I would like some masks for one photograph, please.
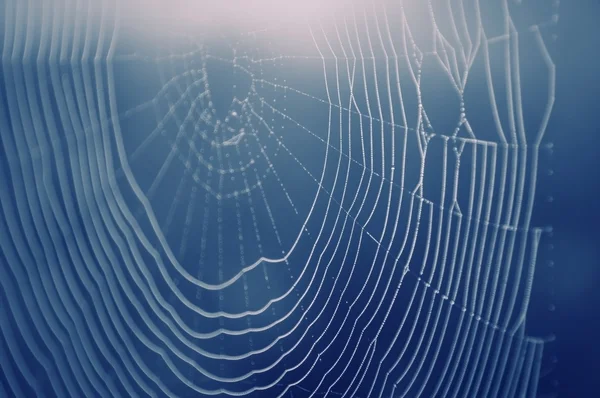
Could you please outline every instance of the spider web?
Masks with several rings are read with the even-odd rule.
[[[4,9],[2,130],[1,249],[1,394],[20,396],[193,396],[200,395],[377,397],[536,396],[545,340],[525,333],[538,246],[545,230],[532,225],[539,151],[553,106],[555,69],[547,47],[557,16],[557,2],[542,13],[536,4],[502,1],[490,5],[470,1],[349,4],[347,12],[302,25],[290,45],[287,25],[218,35],[170,27],[142,40],[119,5],[72,0],[63,2],[8,1]],[[543,101],[527,93],[543,92]]]

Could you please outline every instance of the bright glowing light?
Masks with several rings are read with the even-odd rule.
[[[337,15],[352,8],[347,0],[336,0],[330,1],[314,0],[292,1],[258,0],[248,1],[236,0],[211,2],[207,1],[181,0],[166,1],[160,0],[129,0],[122,6],[127,15],[134,18],[144,18],[149,28],[163,27],[172,28],[199,29],[203,31],[224,33],[229,30],[244,31],[258,30],[278,26],[284,26],[287,32],[293,31],[296,26],[312,22],[321,21],[329,15]],[[354,1],[353,6],[361,3]]]

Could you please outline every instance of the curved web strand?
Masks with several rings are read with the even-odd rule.
[[[344,11],[249,31],[241,28],[222,33],[159,24],[149,37],[123,2],[78,0],[8,1],[3,5],[0,125],[0,304],[0,396],[117,396],[438,397],[503,397],[536,396],[546,340],[528,335],[527,320],[538,250],[546,231],[533,225],[540,146],[554,105],[556,71],[549,49],[558,3],[533,14],[529,2],[348,2]],[[531,100],[532,88],[546,87],[541,99]]]

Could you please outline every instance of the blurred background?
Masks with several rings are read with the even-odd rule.
[[[600,394],[600,294],[600,199],[600,129],[598,122],[600,107],[600,55],[600,30],[597,19],[600,14],[600,2],[591,0],[561,2],[559,26],[554,58],[557,66],[557,82],[556,105],[550,124],[548,140],[553,142],[552,151],[547,151],[548,166],[539,188],[546,190],[547,200],[540,207],[540,215],[547,216],[553,227],[553,235],[543,247],[549,279],[542,278],[537,282],[551,286],[555,305],[549,309],[556,341],[548,346],[549,351],[555,350],[556,369],[548,378],[555,378],[560,397],[594,397]]]

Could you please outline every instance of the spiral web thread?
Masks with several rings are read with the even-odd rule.
[[[5,2],[2,53],[0,265],[0,396],[190,396],[493,397],[536,396],[545,340],[526,335],[526,322],[538,247],[545,230],[531,226],[539,154],[554,101],[555,68],[546,44],[557,17],[555,3],[540,20],[530,19],[528,4],[500,1],[492,7],[478,2],[355,4],[348,14],[304,27],[297,50],[272,40],[285,26],[208,39],[183,30],[158,33],[152,47],[126,41],[135,28],[127,24],[118,3],[77,0]],[[538,112],[525,112],[527,65],[533,63],[544,100]]]

